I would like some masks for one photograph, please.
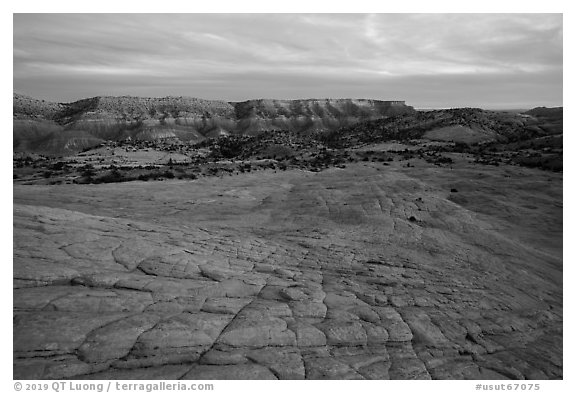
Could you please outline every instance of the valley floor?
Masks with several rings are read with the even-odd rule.
[[[361,162],[316,173],[300,170],[264,171],[190,181],[180,180],[78,185],[14,185],[14,379],[562,379],[563,294],[562,289],[562,174],[506,165],[498,167],[465,163],[453,169],[420,162],[414,167]]]

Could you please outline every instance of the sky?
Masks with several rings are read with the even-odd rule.
[[[563,14],[13,14],[13,87],[15,92],[46,100],[65,102],[98,95],[183,96],[234,101],[261,98],[293,99],[302,98],[367,98],[387,100],[404,100],[415,108],[478,107],[489,109],[512,109],[563,105]]]

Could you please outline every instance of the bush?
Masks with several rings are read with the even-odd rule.
[[[58,162],[53,164],[51,167],[52,170],[63,170],[66,165],[66,163],[61,161]]]
[[[82,167],[81,168],[81,175],[87,178],[92,178],[96,173],[94,168],[91,164],[87,164]]]
[[[94,178],[94,183],[109,183],[122,182],[130,180],[130,179],[124,177],[117,169],[114,169],[107,174],[106,174],[95,179]]]
[[[198,178],[197,177],[194,173],[183,173],[178,176],[178,179],[189,179],[193,180]]]

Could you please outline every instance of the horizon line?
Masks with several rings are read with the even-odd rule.
[[[457,106],[444,105],[438,106],[420,106],[410,105],[407,100],[399,99],[389,100],[391,99],[349,97],[342,97],[338,98],[330,97],[316,98],[312,97],[304,98],[253,98],[244,100],[232,101],[221,99],[210,99],[189,95],[146,96],[130,95],[131,94],[121,95],[98,95],[85,97],[66,102],[62,101],[55,101],[51,99],[43,99],[37,98],[31,95],[16,91],[13,91],[13,95],[20,95],[37,100],[59,104],[69,104],[84,100],[106,97],[115,98],[146,98],[151,99],[174,98],[191,98],[206,101],[234,103],[239,103],[253,101],[294,101],[317,100],[367,100],[385,102],[402,102],[408,106],[412,106],[416,111],[435,110],[440,110],[464,108],[476,108],[486,110],[509,110],[513,111],[537,108],[563,108],[563,104],[550,106],[539,104],[502,106],[492,107],[489,105],[469,106],[471,105]]]

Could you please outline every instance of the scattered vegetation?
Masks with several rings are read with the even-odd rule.
[[[187,142],[166,138],[152,141],[129,139],[105,142],[96,148],[114,152],[116,148],[128,153],[163,152],[171,156],[162,164],[139,166],[116,166],[115,160],[90,153],[90,149],[75,157],[57,158],[28,153],[15,153],[13,158],[14,182],[42,182],[46,184],[75,183],[107,183],[179,179],[192,180],[205,176],[225,176],[264,170],[284,171],[294,169],[317,172],[332,168],[345,168],[349,164],[359,162],[365,164],[386,166],[395,161],[406,161],[402,166],[411,168],[418,159],[434,165],[454,168],[461,159],[480,165],[516,165],[553,171],[563,171],[563,143],[561,131],[561,109],[533,111],[525,115],[492,112],[471,108],[407,113],[383,119],[365,122],[331,132],[311,134],[300,134],[285,130],[264,131],[254,135],[232,135],[205,139],[199,143]],[[475,129],[488,130],[498,137],[493,140],[470,143],[444,141],[435,143],[420,138],[429,130],[452,125],[461,125]],[[365,146],[375,146],[379,143],[390,143],[404,148],[381,150],[367,150]],[[185,157],[185,161],[172,157]]]

